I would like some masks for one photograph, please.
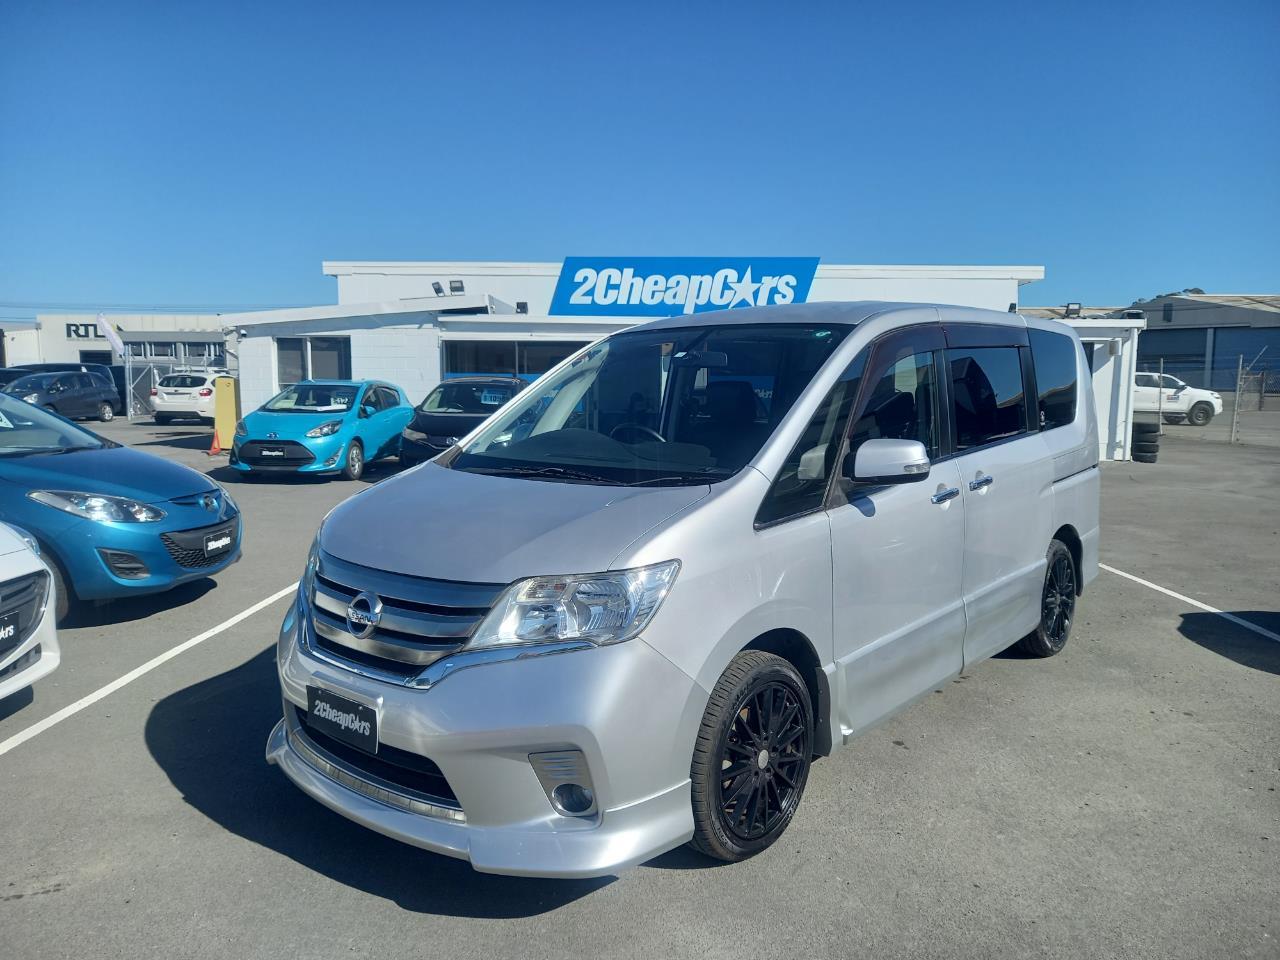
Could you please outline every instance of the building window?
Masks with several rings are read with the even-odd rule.
[[[174,342],[164,342],[156,341],[149,344],[150,349],[149,352],[151,357],[158,358],[173,358],[176,354]]]
[[[278,384],[281,389],[307,379],[351,380],[350,338],[346,337],[275,337],[277,356],[277,370]]]
[[[584,346],[586,342],[564,341],[540,341],[518,342],[490,340],[478,341],[448,340],[444,344],[444,377],[481,375],[518,376],[527,380],[535,379]]]

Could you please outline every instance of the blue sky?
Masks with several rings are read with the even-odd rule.
[[[1045,264],[1047,280],[1023,289],[1023,303],[1118,303],[1192,285],[1219,292],[1280,292],[1280,3],[1270,2],[1041,4],[612,4],[35,3],[0,2],[0,320],[56,306],[223,307],[334,302],[334,282],[320,274],[321,259],[561,259],[567,255],[818,255],[827,263]]]

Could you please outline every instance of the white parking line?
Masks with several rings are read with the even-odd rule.
[[[295,582],[208,630],[164,652],[117,679],[8,738],[0,743],[0,757],[6,753],[101,700],[130,683],[199,644],[232,627],[291,593],[298,587]]]
[[[1099,563],[1100,569],[1120,576],[1204,611],[1214,614],[1243,628],[1276,642],[1280,642],[1280,635],[1244,619],[1211,606],[1121,570]]]

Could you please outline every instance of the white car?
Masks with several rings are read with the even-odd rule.
[[[151,392],[151,402],[156,424],[163,424],[175,419],[192,419],[211,420],[214,416],[214,374],[200,373],[181,373],[165,376]]]
[[[41,558],[36,540],[23,530],[0,522],[0,700],[29,686],[55,669],[61,659],[55,629],[56,598],[54,582],[48,567]]]
[[[1179,423],[1184,420],[1199,427],[1208,424],[1214,416],[1223,412],[1223,402],[1219,393],[1192,387],[1172,375],[1146,372],[1138,372],[1135,377],[1134,398],[1134,412],[1162,413],[1168,423]]]

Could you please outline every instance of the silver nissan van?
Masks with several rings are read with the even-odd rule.
[[[347,499],[322,523],[278,643],[284,718],[269,737],[266,757],[315,800],[373,830],[495,873],[564,877],[607,875],[687,842],[709,856],[734,862],[765,849],[784,832],[802,800],[811,763],[983,659],[1014,644],[1035,658],[1053,656],[1068,642],[1079,594],[1098,570],[1099,450],[1088,368],[1077,336],[1065,324],[961,307],[869,302],[762,307],[669,318],[619,332],[570,356],[441,456]]]

